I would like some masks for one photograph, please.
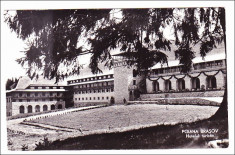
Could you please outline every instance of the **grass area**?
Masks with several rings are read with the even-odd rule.
[[[212,115],[217,111],[218,107],[208,106],[183,105],[164,105],[148,104],[143,105],[127,105],[129,106],[122,105],[116,106],[112,106],[101,108],[93,109],[85,111],[74,112],[69,114],[49,117],[41,119],[33,120],[32,122],[51,125],[53,126],[71,128],[76,129],[80,129],[86,131],[90,131],[94,130],[118,128],[132,126],[140,126],[159,123],[160,124],[167,122],[167,123],[176,122],[192,122],[201,119],[209,118]]]
[[[95,150],[118,149],[161,149],[184,148],[203,148],[207,147],[206,143],[211,140],[228,138],[228,127],[227,120],[219,120],[213,121],[207,120],[204,120],[191,123],[182,123],[175,125],[163,125],[125,132],[117,133],[95,134],[82,137],[70,138],[63,141],[58,141],[50,142],[46,139],[43,140],[45,141],[37,146],[36,150]],[[199,130],[202,129],[212,129],[214,128],[218,129],[218,133],[214,134],[214,137],[209,137],[204,138],[201,136],[197,138],[186,138],[185,134],[182,133],[182,130],[189,129]]]

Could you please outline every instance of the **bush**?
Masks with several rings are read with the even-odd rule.
[[[48,139],[47,137],[44,137],[43,141],[38,143],[39,144],[35,144],[36,146],[35,150],[46,150],[51,143]]]

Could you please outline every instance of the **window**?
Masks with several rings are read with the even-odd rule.
[[[86,96],[86,100],[89,100],[87,98]]]
[[[30,104],[28,107],[28,113],[32,113],[32,106]]]
[[[38,96],[38,93],[35,93],[35,96]]]
[[[104,97],[102,97],[102,100],[104,100]]]
[[[81,99],[84,100],[84,98]]]
[[[29,98],[28,100],[27,98],[27,102],[30,102]]]
[[[19,108],[19,112],[22,113],[24,113],[24,106],[22,104]]]
[[[45,93],[42,93],[42,96],[45,96]]]
[[[137,76],[137,72],[134,68],[133,73],[133,77],[136,77]]]
[[[80,98],[79,99],[80,101]]]
[[[94,100],[97,98],[93,97]]]
[[[51,99],[50,97],[50,101],[53,101],[52,97]]]
[[[58,107],[58,109],[62,109],[62,104],[59,104]]]
[[[37,105],[35,107],[35,112],[40,112],[40,107],[41,106]]]
[[[136,80],[133,80],[133,85],[136,85]]]
[[[43,105],[43,111],[47,111],[48,110],[48,106],[47,105]]]
[[[51,105],[51,110],[55,110],[55,105]]]
[[[22,99],[19,99],[19,102],[22,102]]]
[[[98,101],[100,98],[101,97],[98,97]]]
[[[91,100],[92,100],[91,96],[90,99]]]

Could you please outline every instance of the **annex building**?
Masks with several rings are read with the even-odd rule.
[[[21,77],[15,89],[7,91],[6,94],[6,100],[7,116],[11,116],[24,113],[33,113],[47,111],[59,109],[65,109],[66,93],[69,90],[65,90],[67,86],[62,85],[48,84],[44,79],[43,84],[31,81],[28,77]]]
[[[204,59],[197,57],[192,60],[194,64],[189,73],[180,73],[181,67],[178,60],[169,60],[168,64],[157,64],[149,69],[148,75],[136,75],[134,67],[127,67],[125,61],[125,57],[122,53],[113,55],[114,61],[114,68],[101,74],[81,76],[67,81],[67,85],[61,85],[49,84],[45,82],[38,83],[38,82],[31,83],[23,78],[20,79],[17,86],[14,90],[7,91],[6,95],[7,99],[7,116],[16,115],[22,113],[32,113],[66,108],[72,106],[76,107],[103,104],[122,104],[126,101],[127,102],[146,100],[156,100],[166,98],[170,98],[203,97],[222,97],[225,89],[226,75],[226,58],[223,50],[206,56]]]

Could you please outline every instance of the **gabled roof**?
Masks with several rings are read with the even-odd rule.
[[[25,89],[29,86],[65,86],[67,85],[63,85],[59,83],[55,84],[55,80],[51,80],[45,79],[42,77],[37,78],[39,79],[35,79],[31,80],[29,77],[25,76],[22,76],[24,77],[20,77],[19,81],[15,89],[16,90],[20,90]]]

